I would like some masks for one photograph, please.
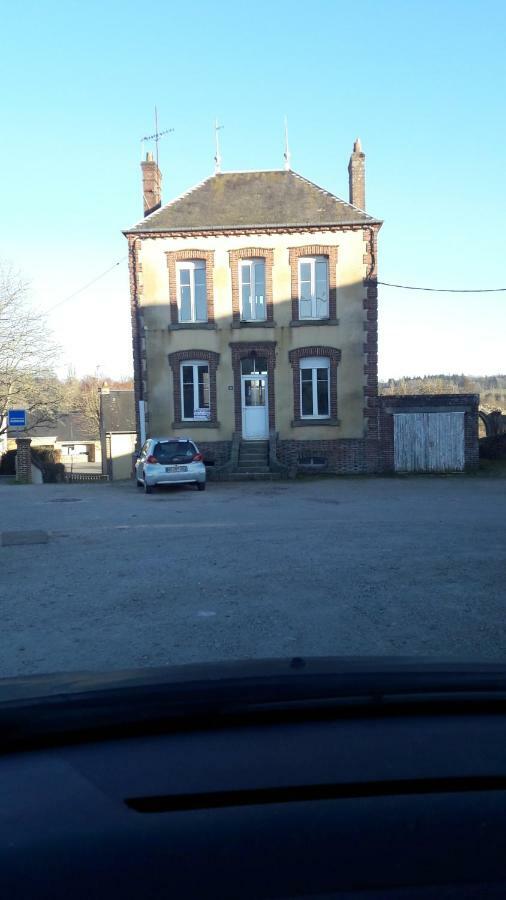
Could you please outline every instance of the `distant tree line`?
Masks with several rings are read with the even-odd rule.
[[[399,379],[390,379],[385,382],[380,382],[379,389],[381,394],[475,393],[479,394],[482,407],[490,409],[500,409],[506,411],[506,375],[499,375],[475,377],[462,374],[455,374],[449,375],[440,374],[420,377],[403,377]]]

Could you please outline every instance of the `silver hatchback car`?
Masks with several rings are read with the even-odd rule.
[[[138,487],[144,487],[145,493],[151,493],[156,485],[163,484],[196,483],[198,490],[204,490],[206,485],[206,471],[202,455],[193,441],[187,438],[150,438],[144,444],[139,454],[135,467],[135,475]]]

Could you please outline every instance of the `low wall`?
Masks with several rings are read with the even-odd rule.
[[[276,446],[277,459],[292,473],[369,474],[389,473],[394,471],[394,413],[449,412],[464,412],[464,462],[466,472],[478,468],[478,418],[479,396],[474,394],[433,394],[428,395],[383,395],[378,398],[379,430],[379,441],[370,438],[356,439],[301,440],[278,440]],[[222,467],[231,459],[232,441],[200,442],[197,442],[206,462]]]

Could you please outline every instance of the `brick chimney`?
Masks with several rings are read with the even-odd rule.
[[[365,210],[365,155],[362,150],[360,138],[357,138],[354,143],[353,152],[350,158],[348,167],[349,179],[349,202],[360,209]]]
[[[161,197],[162,175],[157,164],[153,159],[153,154],[149,151],[146,155],[146,160],[141,162],[143,185],[143,194],[144,216],[146,216],[153,212],[161,206]]]

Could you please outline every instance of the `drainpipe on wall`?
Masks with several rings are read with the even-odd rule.
[[[143,446],[146,440],[146,432],[145,409],[145,401],[140,399],[138,403],[139,409],[140,441],[141,447]]]

